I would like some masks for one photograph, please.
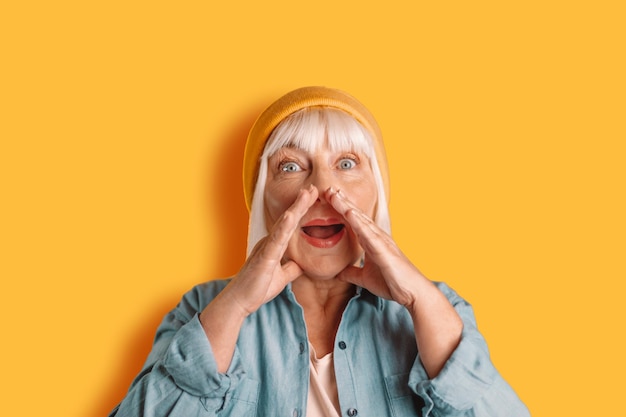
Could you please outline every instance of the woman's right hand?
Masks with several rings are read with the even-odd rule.
[[[318,189],[311,185],[308,189],[301,189],[295,202],[286,210],[276,222],[268,235],[258,242],[241,269],[224,290],[224,295],[229,297],[233,307],[238,309],[240,314],[247,316],[278,295],[287,285],[302,274],[301,268],[292,260],[283,261],[283,257],[292,236],[297,229],[302,218],[318,198]]]
[[[268,235],[257,244],[241,269],[224,289],[204,309],[198,317],[211,346],[218,372],[226,373],[231,362],[242,323],[246,317],[279,294],[287,285],[302,275],[302,270],[294,261],[288,260],[283,263],[283,257],[291,238],[298,227],[301,219],[318,198],[318,191],[314,186],[301,190],[295,201],[276,222]]]

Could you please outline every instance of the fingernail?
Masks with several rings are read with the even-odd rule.
[[[328,190],[329,194],[331,194],[331,195],[336,193],[336,192],[334,188],[334,187],[331,186]]]

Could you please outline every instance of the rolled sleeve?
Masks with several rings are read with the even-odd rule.
[[[163,359],[163,366],[172,377],[178,387],[191,394],[200,397],[225,397],[231,388],[236,385],[242,374],[238,352],[236,351],[229,370],[226,374],[218,373],[217,364],[212,353],[210,343],[196,315],[196,316],[181,328],[174,337]]]
[[[207,412],[216,412],[222,409],[228,401],[244,376],[243,366],[238,348],[236,348],[229,370],[225,373],[219,373],[210,343],[199,321],[197,312],[202,310],[223,284],[215,283],[208,287],[208,297],[199,291],[199,287],[186,294],[177,307],[165,316],[157,331],[153,348],[141,372],[133,382],[124,400],[111,412],[110,416],[121,417],[139,416],[150,417],[169,415],[203,415]]]
[[[434,379],[429,379],[419,357],[414,366],[409,381],[410,386],[416,387],[415,392],[425,400],[427,406],[441,410],[445,409],[462,411],[471,409],[490,387],[498,374],[491,362],[483,340],[476,340],[475,335],[464,333],[459,344],[438,375]]]
[[[423,411],[425,416],[460,416],[469,415],[494,416],[529,416],[528,411],[512,389],[501,377],[491,361],[487,345],[483,337],[477,329],[472,307],[445,284],[437,283],[438,287],[447,297],[462,319],[464,326],[460,342],[438,375],[430,380],[418,356],[409,375],[409,386],[426,402]]]

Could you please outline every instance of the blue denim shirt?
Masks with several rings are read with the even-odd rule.
[[[179,305],[164,318],[157,331],[153,348],[141,372],[133,382],[126,397],[111,413],[109,417],[212,416],[274,416],[296,417],[305,415],[309,380],[309,347],[303,312],[289,286],[273,300],[248,317],[242,326],[232,361],[227,373],[219,373],[209,342],[196,316],[229,282],[223,279],[199,285],[185,295]],[[413,323],[407,310],[395,302],[382,299],[359,287],[343,313],[337,334],[333,356],[342,416],[374,417],[393,416],[528,416],[529,412],[511,388],[501,377],[491,362],[485,341],[477,329],[471,306],[445,284],[437,283],[438,288],[445,294],[462,318],[464,325],[462,340],[437,377],[429,379],[421,363],[415,340]]]

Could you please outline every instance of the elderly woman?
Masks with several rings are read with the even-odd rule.
[[[492,365],[484,339],[477,330],[471,307],[445,284],[431,282],[406,258],[391,237],[387,205],[388,177],[382,137],[374,118],[360,102],[342,91],[320,87],[299,88],[277,100],[258,118],[249,135],[244,158],[244,190],[250,213],[248,257],[240,271],[231,279],[204,283],[191,290],[159,326],[152,351],[125,398],[110,416],[326,416],[527,416],[529,412]]]

